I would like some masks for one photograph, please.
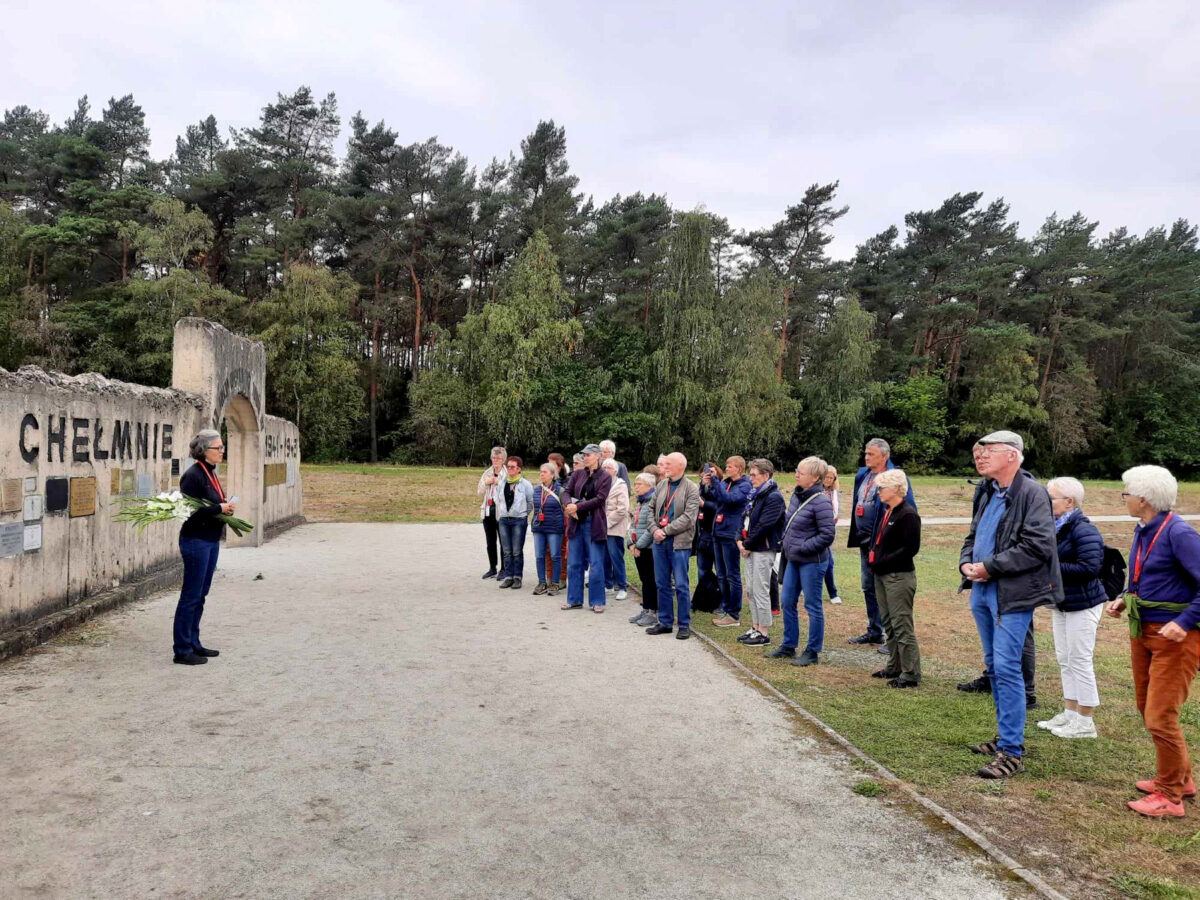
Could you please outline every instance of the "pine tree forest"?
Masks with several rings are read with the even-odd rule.
[[[0,369],[32,365],[153,385],[170,384],[172,326],[180,316],[199,315],[265,342],[270,410],[300,424],[307,459],[480,465],[496,442],[531,459],[610,437],[631,464],[654,458],[661,449],[683,449],[693,460],[766,455],[787,466],[808,453],[850,466],[868,436],[884,436],[905,469],[926,473],[966,471],[975,437],[1001,427],[1024,433],[1037,472],[1113,478],[1129,465],[1155,462],[1185,476],[1200,473],[1200,254],[1196,227],[1183,218],[1137,235],[1120,228],[1103,235],[1085,213],[1048,212],[1040,226],[1014,221],[1004,200],[966,189],[881,227],[845,261],[827,252],[843,214],[837,183],[813,184],[801,197],[780,197],[778,223],[758,231],[736,231],[717,211],[673,209],[665,196],[636,192],[603,200],[583,195],[569,165],[565,129],[543,120],[509,157],[472,162],[434,137],[410,143],[388,124],[355,114],[344,124],[336,99],[302,87],[269,103],[251,127],[228,127],[212,116],[185,129],[169,159],[152,159],[144,112],[132,96],[112,99],[96,114],[85,96],[61,124],[25,105],[5,111],[0,130]]]

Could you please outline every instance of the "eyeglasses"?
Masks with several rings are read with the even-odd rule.
[[[210,445],[206,450],[215,450],[223,452],[225,449],[224,445]]]
[[[1128,492],[1122,492],[1120,495],[1122,499],[1127,499],[1132,496],[1136,496]]]
[[[517,470],[521,467],[513,463],[510,463],[506,465],[506,469],[507,468],[511,470]]]

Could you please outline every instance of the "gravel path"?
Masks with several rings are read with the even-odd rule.
[[[992,878],[983,858],[903,809],[849,791],[858,776],[840,754],[811,738],[783,707],[748,685],[698,642],[650,637],[626,622],[630,602],[614,603],[607,615],[559,611],[557,599],[513,593],[479,580],[482,536],[477,525],[306,525],[260,548],[224,552],[201,633],[223,655],[202,668],[173,666],[169,654],[174,595],[163,595],[108,615],[39,651],[0,664],[0,894],[6,897],[411,897],[564,898],[1003,897],[1023,894],[1022,886]]]

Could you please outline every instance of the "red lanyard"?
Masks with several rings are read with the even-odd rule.
[[[539,513],[544,516],[544,508],[548,495],[552,490],[544,485],[543,484],[539,507]]]
[[[892,509],[888,507],[881,521],[875,541],[875,546],[878,546],[881,542],[884,530],[888,523]]]
[[[225,495],[219,481],[206,465],[202,464],[202,467],[209,481],[218,494],[222,503],[225,503]]]
[[[664,517],[668,516],[673,500],[674,494],[678,491],[678,484],[674,488],[670,488],[664,505],[662,511]],[[683,483],[681,479],[680,484]]]
[[[1140,577],[1144,563],[1148,558],[1150,553],[1161,534],[1173,516],[1173,513],[1168,513],[1166,517],[1159,527],[1143,553],[1139,551],[1135,553],[1133,578],[1132,583],[1135,594],[1140,581]]]

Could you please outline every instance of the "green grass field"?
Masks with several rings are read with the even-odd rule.
[[[1027,773],[1007,782],[984,782],[972,774],[983,760],[967,751],[966,744],[991,738],[995,728],[990,698],[956,692],[955,683],[977,675],[981,668],[981,651],[965,595],[957,594],[957,559],[964,526],[927,527],[918,564],[917,628],[923,656],[924,684],[916,691],[894,691],[869,675],[885,658],[845,642],[865,628],[865,612],[859,584],[857,551],[844,548],[844,531],[839,531],[836,570],[843,606],[826,605],[826,650],[819,666],[801,669],[772,660],[735,642],[739,629],[714,629],[709,614],[697,614],[693,624],[751,669],[847,737],[860,748],[1073,895],[1200,897],[1200,816],[1193,805],[1183,820],[1149,821],[1127,812],[1123,802],[1135,796],[1131,782],[1154,773],[1153,748],[1133,704],[1126,623],[1104,618],[1097,638],[1096,665],[1102,704],[1096,714],[1098,741],[1064,741],[1034,727],[1034,722],[1058,712],[1061,694],[1047,611],[1036,615],[1039,710],[1032,714],[1027,731]],[[478,520],[477,470],[342,465],[304,467],[306,515],[313,521],[473,522]],[[923,515],[969,516],[971,489],[962,478],[916,478],[913,485]],[[1123,514],[1119,482],[1090,482],[1085,510],[1093,514]],[[1200,751],[1200,714],[1193,699],[1182,716],[1190,745]],[[1133,529],[1130,523],[1101,525],[1107,542],[1126,550]],[[1200,485],[1183,485],[1179,508],[1184,512],[1200,511]],[[632,558],[627,567],[631,583],[638,584]],[[845,510],[850,486],[843,480],[842,501]],[[617,607],[632,610],[636,595]],[[481,532],[480,565],[485,565]]]

